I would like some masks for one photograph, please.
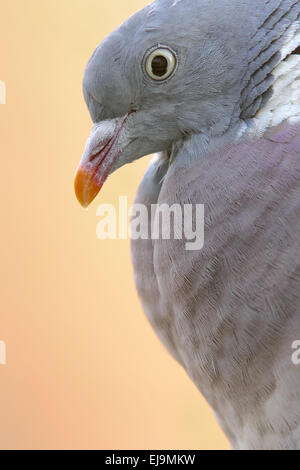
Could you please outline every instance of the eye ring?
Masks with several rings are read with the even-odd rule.
[[[174,72],[177,66],[177,56],[175,52],[170,48],[166,46],[159,45],[147,52],[144,61],[144,68],[147,76],[156,81],[164,81],[169,78]]]

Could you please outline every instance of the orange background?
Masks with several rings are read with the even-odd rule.
[[[99,203],[116,203],[119,195],[128,195],[131,203],[140,179],[149,161],[149,157],[123,168],[109,179],[97,200],[86,213],[81,209],[73,194],[73,176],[91,127],[91,122],[82,97],[81,86],[82,75],[89,56],[100,41],[130,15],[149,2],[141,0],[18,0],[11,2],[0,0],[0,79],[7,83],[7,105],[0,105],[1,196],[0,269],[1,302],[0,337],[7,344],[7,366],[0,365],[0,449],[92,449],[177,449],[206,449],[229,448],[207,405],[187,376],[162,347],[145,318],[135,291],[130,258],[129,241],[99,241],[96,237],[96,208]]]

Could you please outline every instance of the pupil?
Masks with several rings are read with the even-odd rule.
[[[156,56],[152,61],[152,70],[153,74],[159,77],[161,77],[165,75],[167,73],[168,65],[167,59],[163,56]]]

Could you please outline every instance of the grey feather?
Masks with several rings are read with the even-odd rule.
[[[210,404],[235,449],[300,449],[300,369],[291,362],[291,343],[300,337],[300,96],[292,97],[290,91],[300,83],[300,71],[295,61],[288,59],[292,47],[300,45],[300,3],[296,0],[157,0],[124,23],[99,46],[88,63],[84,79],[84,95],[94,123],[130,114],[124,133],[124,149],[112,171],[149,153],[163,152],[163,156],[151,164],[138,190],[136,201],[147,206],[157,203],[205,203],[205,246],[200,252],[185,251],[185,240],[136,240],[131,243],[136,285],[146,313],[154,329],[171,354],[185,369]],[[145,52],[157,44],[167,45],[177,53],[178,65],[173,77],[161,83],[151,81],[142,69]]]
[[[156,240],[150,247],[148,241],[140,240],[132,242],[132,249],[136,283],[145,310],[153,326],[168,349],[179,356],[180,361],[214,410],[233,446],[238,449],[253,448],[300,448],[300,402],[299,398],[300,370],[291,361],[291,343],[299,336],[300,324],[299,314],[300,310],[300,129],[300,124],[290,135],[288,142],[280,144],[265,138],[256,142],[248,141],[236,145],[232,142],[207,152],[205,158],[186,166],[179,163],[180,159],[186,160],[186,152],[197,152],[197,139],[185,143],[177,156],[178,167],[167,173],[161,187],[158,182],[155,190],[149,186],[149,178],[154,185],[157,162],[148,170],[137,194],[137,202],[149,205],[150,195],[160,204],[187,203],[192,200],[206,203],[205,247],[201,252],[187,252],[183,241]]]

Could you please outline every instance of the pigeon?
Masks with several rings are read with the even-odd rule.
[[[153,205],[204,204],[204,243],[201,250],[186,250],[186,239],[140,238],[132,240],[132,256],[137,289],[145,312],[151,325],[165,347],[185,370],[209,404],[233,449],[300,449],[300,364],[293,359],[300,337],[300,0],[156,0],[127,20],[98,46],[87,65],[83,81],[84,97],[94,124],[75,177],[75,192],[82,206],[87,207],[96,196],[109,175],[122,166],[146,155],[155,154],[138,188],[136,202],[149,208]]]

